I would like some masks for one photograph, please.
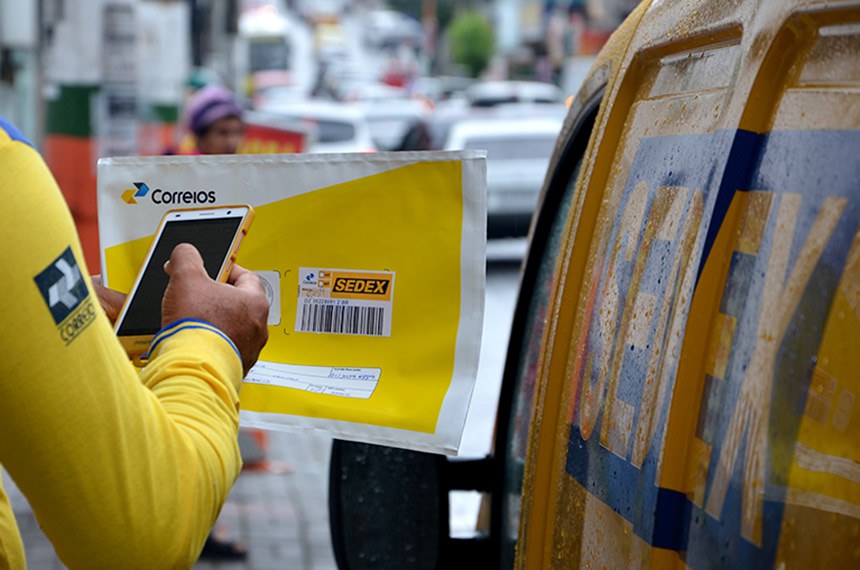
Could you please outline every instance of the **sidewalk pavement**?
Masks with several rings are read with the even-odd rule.
[[[280,570],[286,568],[301,570],[336,570],[329,534],[327,496],[330,438],[308,434],[268,432],[266,461],[260,469],[246,470],[239,477],[215,526],[216,535],[244,542],[249,551],[248,559],[238,562],[198,561],[193,570]],[[42,532],[26,500],[4,471],[3,484],[9,496],[22,534],[29,570],[64,570],[51,545]]]

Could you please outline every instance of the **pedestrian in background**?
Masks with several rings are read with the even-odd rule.
[[[184,133],[177,147],[166,149],[165,154],[172,155],[176,154],[187,155],[236,154],[242,142],[244,130],[243,110],[231,90],[219,85],[214,84],[204,86],[193,92],[187,100],[179,124]]]
[[[186,110],[186,116],[189,130],[194,136],[196,154],[236,154],[242,141],[244,126],[241,108],[230,90],[218,85],[209,85],[195,92],[189,99]]]

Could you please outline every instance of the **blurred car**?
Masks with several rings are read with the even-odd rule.
[[[511,119],[486,118],[461,120],[453,124],[443,150],[482,149],[487,150],[487,189],[488,237],[506,237],[523,236],[527,234],[554,147],[563,122],[561,118],[537,117],[526,117]]]
[[[345,100],[348,94],[365,85],[379,84],[379,72],[365,67],[361,67],[346,59],[321,60],[315,93],[319,96],[341,101]]]
[[[308,95],[302,87],[295,85],[287,86],[274,86],[263,89],[257,90],[251,102],[252,108],[259,109],[275,105],[306,100]]]
[[[494,117],[501,118],[520,118],[539,117],[552,118],[562,122],[567,115],[568,109],[564,104],[555,102],[551,103],[529,102],[524,103],[506,103],[498,105],[488,109]]]
[[[444,148],[454,125],[463,120],[479,118],[490,119],[508,119],[547,118],[562,122],[568,110],[562,103],[504,103],[487,107],[470,107],[464,99],[457,98],[445,101],[436,105],[433,112],[413,121],[405,133],[399,150],[438,150]]]
[[[534,81],[502,80],[498,81],[485,81],[472,84],[464,90],[463,94],[471,107],[489,107],[501,104],[521,102],[556,103],[564,102],[563,91],[557,86],[553,84]]]
[[[411,85],[411,90],[413,94],[422,96],[437,102],[446,100],[454,95],[462,92],[475,82],[473,78],[461,76],[446,75],[444,76],[425,76],[416,78]]]
[[[376,146],[380,150],[398,150],[411,126],[425,118],[429,111],[423,102],[412,99],[383,99],[385,100],[366,101],[356,105],[364,111],[370,128],[371,135]]]
[[[362,110],[352,105],[318,100],[304,100],[302,101],[285,101],[262,105],[259,110],[271,115],[273,121],[299,125],[310,132],[309,153],[331,153],[372,152],[377,150],[372,138],[367,120]]]
[[[301,94],[301,89],[294,82],[291,72],[284,70],[266,70],[254,73],[249,78],[248,89],[250,93],[250,103],[252,107],[257,107],[262,104],[264,100],[271,100],[274,98],[283,97],[288,93],[295,95]]]
[[[392,49],[404,44],[419,47],[423,44],[423,29],[420,22],[396,10],[381,9],[372,11],[365,16],[363,40],[367,46],[384,49]]]
[[[356,80],[351,82],[343,84],[339,91],[339,99],[348,102],[359,102],[379,104],[395,101],[409,100],[410,96],[409,91],[403,88],[385,84],[377,81],[366,81]]]

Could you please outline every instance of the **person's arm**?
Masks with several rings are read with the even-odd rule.
[[[38,154],[23,142],[13,141],[0,129],[0,195],[4,196],[0,241],[5,268],[0,313],[5,319],[0,336],[0,459],[30,503],[42,527],[64,563],[71,568],[191,567],[242,465],[237,446],[238,393],[245,367],[253,363],[265,339],[265,310],[252,286],[197,282],[193,269],[171,277],[176,306],[183,307],[183,289],[215,286],[182,321],[162,331],[155,340],[150,362],[140,377],[129,362],[99,304],[87,274],[71,217],[51,176]],[[204,311],[207,299],[220,308]],[[182,259],[174,268],[186,267]]]
[[[16,519],[10,502],[8,497],[0,482],[0,568],[9,569],[25,569],[26,565],[24,547],[20,535]]]

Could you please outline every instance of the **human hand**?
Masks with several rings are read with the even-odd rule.
[[[126,298],[126,294],[108,288],[104,286],[100,275],[94,275],[90,277],[96,294],[102,308],[112,324],[114,324],[124,303]]]
[[[162,303],[162,327],[185,318],[204,320],[215,326],[229,337],[239,350],[245,375],[253,365],[268,338],[267,320],[269,307],[260,278],[252,272],[237,265],[233,267],[227,283],[218,283],[211,279],[206,272],[202,258],[196,248],[189,244],[179,244],[173,251],[169,260],[165,265],[165,271],[170,278]]]

